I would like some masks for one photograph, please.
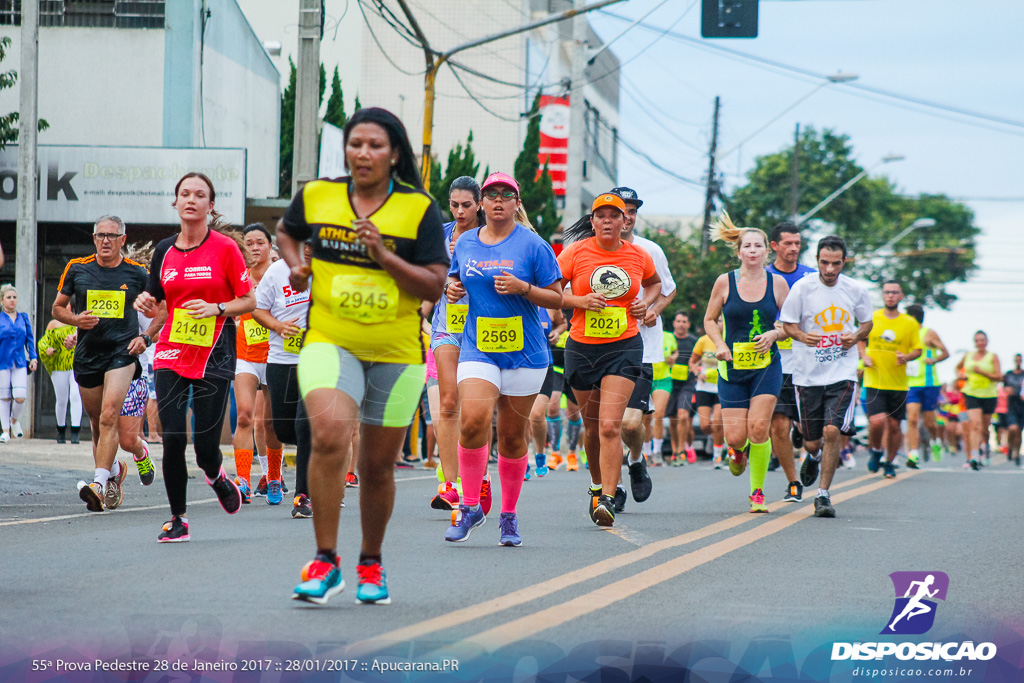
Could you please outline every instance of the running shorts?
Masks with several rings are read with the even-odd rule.
[[[910,404],[912,403],[921,404],[921,412],[931,412],[936,410],[939,402],[941,387],[936,386],[930,387],[909,387],[906,403]]]
[[[784,373],[782,377],[782,386],[774,410],[774,414],[782,414],[791,420],[799,422],[800,418],[799,412],[797,406],[797,391],[793,384],[792,375]]]
[[[1011,397],[1007,403],[1007,409],[1006,418],[1008,427],[1013,426],[1024,428],[1024,400],[1019,398]]]
[[[998,399],[996,397],[986,398],[980,398],[965,394],[965,399],[967,410],[980,409],[984,415],[991,415],[995,413]]]
[[[120,415],[128,417],[142,417],[145,413],[149,397],[149,389],[147,380],[143,376],[132,381],[129,387]]]
[[[751,398],[762,395],[770,395],[777,398],[782,388],[782,379],[781,362],[774,359],[766,368],[756,371],[744,371],[742,374],[734,371],[729,375],[737,379],[727,379],[720,374],[718,385],[719,402],[723,409],[749,409]]]
[[[652,386],[652,393],[659,391],[662,391],[667,393],[671,393],[673,389],[673,380],[669,377],[665,377],[658,380],[653,381]]]
[[[129,366],[134,364],[135,368],[133,381],[142,377],[142,369],[138,357],[127,353],[124,353],[100,360],[94,360],[87,363],[79,363],[79,356],[76,355],[73,367],[76,381],[82,389],[90,389],[102,386],[107,372]]]
[[[561,375],[555,372],[553,367],[549,366],[542,385],[540,389],[539,394],[550,398],[557,380],[560,384]]]
[[[497,387],[500,395],[513,396],[529,396],[536,395],[540,392],[549,368],[524,368],[502,369],[491,363],[479,361],[460,362],[458,366],[457,379],[459,383],[467,379],[482,379],[489,382]]]
[[[266,377],[266,363],[257,363],[238,358],[236,361],[236,367],[235,372],[236,376],[242,374],[248,374],[256,377],[260,387],[266,386],[267,382]]]
[[[570,338],[566,343],[564,374],[566,384],[575,390],[586,391],[598,389],[603,378],[607,376],[621,376],[636,383],[643,371],[643,344],[638,334],[632,337],[603,344],[585,344]]]
[[[646,414],[650,414],[654,412],[651,396],[653,384],[653,364],[647,363],[642,363],[642,372],[635,382],[633,391],[627,403],[627,408],[639,410]]]
[[[439,332],[432,337],[430,345],[431,350],[434,351],[440,346],[445,345],[451,345],[461,349],[461,339],[459,335],[445,332]]]
[[[712,408],[720,403],[719,395],[713,392],[699,391],[694,392],[694,408],[697,409],[704,407]]]
[[[797,387],[798,418],[805,441],[815,442],[821,440],[825,426],[836,426],[842,433],[848,433],[852,429],[856,404],[854,399],[856,392],[856,383],[852,381],[842,381],[824,386]]]
[[[872,388],[866,388],[866,412],[869,417],[879,414],[884,414],[897,421],[905,420],[907,391],[901,390],[884,390]]]
[[[679,411],[686,410],[691,416],[696,411],[696,407],[694,403],[695,387],[693,383],[677,381],[673,381],[673,387],[666,410],[666,415],[670,417],[674,418],[678,415]]]

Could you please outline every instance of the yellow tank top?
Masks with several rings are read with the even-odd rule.
[[[964,364],[964,369],[968,374],[967,383],[963,390],[964,394],[977,398],[998,398],[998,382],[977,373],[978,369],[991,373],[995,371],[994,354],[989,351],[982,359],[976,360],[973,352],[967,355]]]

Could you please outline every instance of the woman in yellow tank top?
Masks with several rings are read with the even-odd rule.
[[[963,390],[969,418],[965,438],[967,450],[968,465],[975,470],[980,469],[983,456],[988,457],[988,436],[990,428],[991,418],[995,411],[998,394],[998,384],[1002,376],[998,357],[987,350],[988,339],[986,334],[980,330],[974,335],[975,350],[965,355],[957,365],[957,371],[963,369],[967,374],[967,381]]]

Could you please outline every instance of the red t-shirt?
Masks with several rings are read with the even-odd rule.
[[[557,258],[563,277],[570,280],[573,295],[582,296],[595,292],[605,295],[608,308],[624,308],[624,321],[620,312],[607,310],[598,314],[580,309],[575,309],[571,320],[570,338],[582,343],[593,344],[608,343],[638,335],[637,320],[628,312],[642,286],[642,281],[657,275],[651,255],[645,249],[628,242],[620,241],[620,248],[614,251],[607,251],[598,246],[595,236],[574,243],[565,248]]]
[[[235,371],[235,323],[230,317],[220,316],[202,320],[193,320],[181,306],[192,299],[201,299],[209,303],[226,303],[249,292],[252,288],[248,270],[240,250],[233,239],[211,229],[204,241],[195,248],[185,251],[174,246],[177,235],[165,239],[156,245],[147,290],[159,301],[166,301],[168,317],[155,348],[154,370],[170,369],[183,377],[192,379],[205,378],[232,379]]]

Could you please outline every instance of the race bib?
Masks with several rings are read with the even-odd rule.
[[[124,317],[125,303],[125,292],[120,290],[87,290],[86,302],[87,308],[95,317],[102,318],[120,319]]]
[[[216,325],[216,317],[211,317],[196,319],[192,318],[190,309],[175,309],[169,341],[174,343],[205,347],[213,347],[214,335]]]
[[[777,342],[777,346],[780,350],[787,349],[791,350],[793,347],[793,338],[788,338]]]
[[[520,351],[524,349],[524,339],[522,317],[517,316],[506,318],[492,318],[480,317],[476,319],[477,327],[477,347],[481,352],[500,353]]]
[[[298,334],[291,337],[283,338],[283,348],[286,353],[299,354],[302,347],[303,334]]]
[[[706,382],[709,384],[717,384],[718,380],[718,370],[715,368],[711,368],[706,371]]]
[[[370,324],[387,322],[395,319],[398,313],[399,293],[397,284],[390,277],[382,273],[368,272],[363,274],[338,275],[333,278],[331,288],[331,305],[334,316],[366,324]]]
[[[247,346],[248,345],[255,345],[269,342],[269,330],[254,319],[245,319],[243,326]]]
[[[767,368],[770,362],[770,353],[759,353],[755,351],[755,342],[739,342],[733,344],[732,354],[733,356],[733,368],[739,370],[753,370]]]
[[[468,304],[448,304],[446,308],[447,315],[446,318],[446,324],[447,332],[454,334],[462,334],[468,313]]]
[[[670,374],[673,380],[682,381],[688,380],[689,372],[689,366],[678,363],[672,366]]]
[[[915,378],[923,376],[924,372],[923,363],[919,359],[906,364],[906,376]]]
[[[585,336],[595,338],[618,338],[627,330],[627,312],[625,308],[612,306],[608,306],[600,311],[593,311],[587,310],[585,314],[585,327],[584,332]]]

